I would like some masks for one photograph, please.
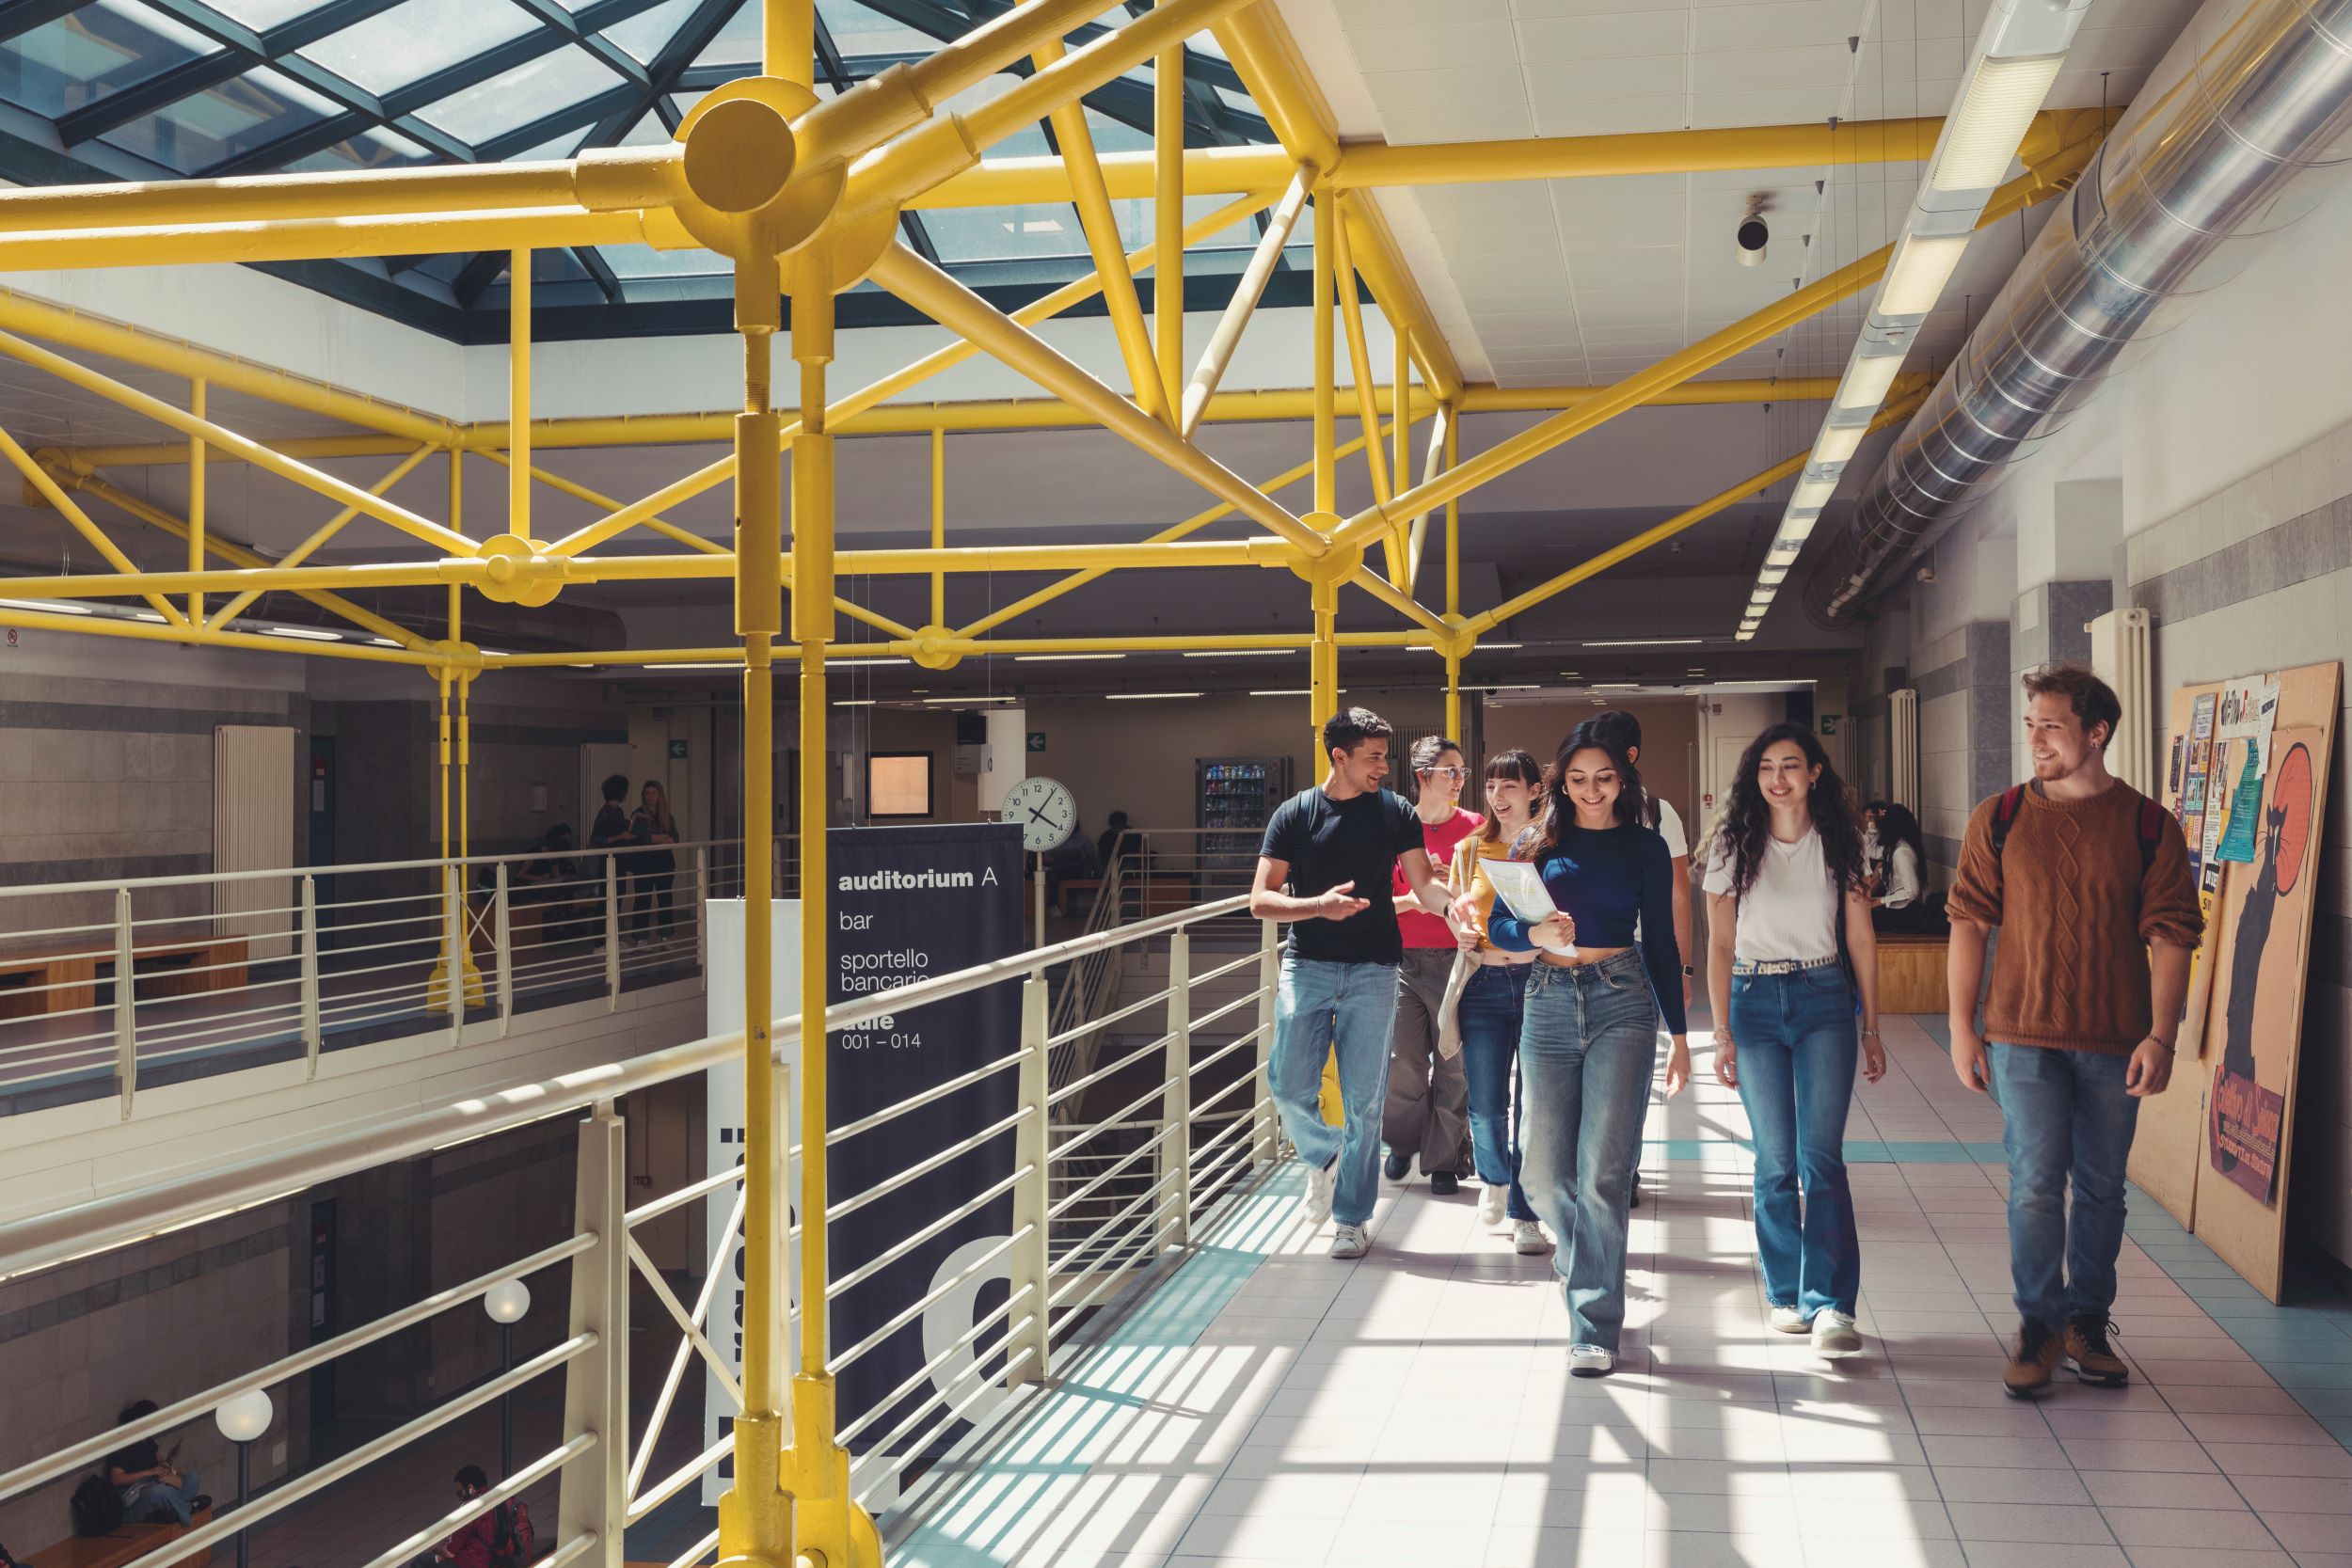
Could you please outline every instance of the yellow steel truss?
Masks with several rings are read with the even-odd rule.
[[[511,250],[510,417],[464,425],[0,290],[0,352],[146,417],[181,439],[32,451],[0,431],[0,451],[110,570],[0,580],[0,598],[141,600],[140,619],[0,609],[0,625],[412,665],[431,675],[440,703],[444,847],[466,849],[470,686],[489,670],[741,661],[747,864],[766,865],[773,838],[774,662],[786,651],[799,685],[802,886],[824,886],[826,669],[845,613],[886,639],[858,645],[944,669],[969,656],[1304,647],[1315,721],[1335,705],[1341,647],[1429,646],[1444,658],[1447,728],[1459,736],[1462,660],[1504,621],[1797,470],[1799,453],[1508,601],[1466,614],[1460,596],[1459,498],[1636,404],[1827,397],[1831,381],[1697,382],[1697,374],[1877,280],[1885,257],[1867,257],[1613,387],[1510,389],[1468,385],[1367,190],[1383,186],[1921,159],[1936,138],[1936,119],[1410,148],[1346,146],[1272,5],[1251,0],[1167,0],[1075,51],[1062,40],[1107,0],[1026,0],[934,53],[823,101],[813,92],[812,0],[763,0],[763,72],[707,95],[668,147],[596,151],[564,163],[0,192],[0,270],[384,255],[453,248]],[[834,1422],[822,1311],[805,1313],[801,1367],[783,1364],[786,1141],[773,1053],[769,900],[748,897],[745,1413],[736,1425],[736,1486],[721,1508],[722,1555],[761,1568],[879,1563],[873,1524],[853,1503]],[[743,368],[740,409],[628,419],[534,419],[530,387],[533,249],[623,241],[715,250],[733,267]],[[1200,484],[1213,504],[1139,543],[977,548],[947,544],[946,434],[1049,425],[1102,426]],[[1279,635],[1055,639],[993,635],[1016,618],[1111,571],[1247,565],[1291,571],[1304,580],[1309,629]],[[463,641],[462,595],[537,606],[576,583],[701,578],[732,583],[735,644],[581,655],[490,653]],[[1096,271],[1009,316],[896,241],[902,207],[1075,201]],[[932,483],[929,548],[836,550],[833,446],[840,436],[928,434]],[[1297,391],[1224,392],[1219,384],[1276,261],[1310,204],[1316,258],[1311,384]],[[834,295],[870,279],[952,330],[957,341],[847,395],[829,387]],[[1279,137],[1279,149],[1183,150],[1177,50],[1210,28]],[[219,462],[246,462],[334,501],[337,511],[277,562],[227,539],[206,477]],[[1183,338],[1183,248],[1271,207],[1271,223],[1188,381]],[[728,455],[635,500],[614,498],[545,469],[550,449],[726,442]],[[2111,113],[2043,114],[2020,150],[2028,171],[1986,207],[1987,223],[2067,185],[2112,120]],[[1147,60],[1157,60],[1153,152],[1099,157],[1087,135],[1081,96]],[[1223,420],[1311,420],[1308,459],[1253,484],[1195,444],[1200,423]],[[803,1147],[824,1148],[826,922],[808,914],[800,955]],[[1039,338],[1037,325],[1101,293],[1131,387],[1118,392]],[[1048,398],[959,404],[903,402],[910,388],[981,352],[1035,380]],[[299,593],[375,641],[289,643],[232,625],[261,594]],[[958,571],[1057,571],[1061,578],[961,628],[946,624],[945,578]],[[223,389],[326,416],[355,432],[264,444],[214,418]],[[143,571],[82,506],[79,494],[187,542],[185,570]],[[840,573],[928,578],[928,623],[911,627],[837,596]],[[447,634],[429,641],[349,600],[343,589],[440,587]],[[403,532],[433,553],[380,565],[310,563],[359,517]],[[807,1159],[801,1173],[803,1291],[820,1302],[826,1284],[824,1160]],[[487,456],[508,475],[504,526],[469,532],[458,514],[465,454]],[[190,470],[184,518],[120,488],[103,470],[168,463]],[[736,535],[722,546],[662,517],[684,499],[732,483]],[[389,497],[432,453],[449,458],[447,517],[437,521]],[[552,541],[533,531],[533,483],[598,509],[597,520]],[[73,354],[114,356],[189,383],[185,408],[92,370]],[[1461,420],[1507,409],[1544,412],[1536,425],[1462,461]],[[980,163],[981,149],[1051,119],[1062,155]],[[1350,519],[1336,515],[1337,462],[1362,448],[1375,503]],[[1402,618],[1403,629],[1341,629],[1341,589],[1353,586]],[[1153,243],[1121,255],[1111,201],[1152,198]],[[1375,384],[1358,278],[1390,325],[1395,352],[1386,386]],[[935,107],[1023,59],[1035,68],[1010,89],[961,114]],[[777,405],[770,371],[788,296],[798,404]],[[1442,507],[1442,610],[1418,597],[1431,515]],[[1348,346],[1357,434],[1339,440],[1335,317]],[[397,460],[366,488],[318,468],[319,460],[377,454]],[[685,553],[599,554],[599,546],[642,528]],[[1266,531],[1211,543],[1188,536],[1235,515]],[[1902,382],[1879,422],[1906,418],[1924,388]],[[1234,198],[1194,224],[1182,221],[1185,195]],[[1420,480],[1409,477],[1410,427],[1431,424]],[[1311,506],[1296,515],[1274,494],[1311,478]],[[1155,311],[1146,319],[1135,277],[1154,270]],[[782,456],[792,452],[787,551]]]

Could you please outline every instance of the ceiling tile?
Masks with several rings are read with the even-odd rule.
[[[1732,55],[1698,55],[1692,62],[1692,87],[1701,104],[1712,93],[1766,88],[1844,87],[1854,66],[1854,55],[1841,43],[1793,48],[1758,49]]]
[[[1441,109],[1495,100],[1524,101],[1527,96],[1519,71],[1506,58],[1472,66],[1454,66],[1421,71],[1365,73],[1364,81],[1384,120],[1393,112]]]
[[[1711,8],[1694,12],[1693,48],[1700,54],[1806,45],[1844,45],[1847,39],[1863,34],[1868,0],[1784,0],[1774,3]]]
[[[1694,99],[1691,119],[1694,128],[1719,128],[1822,120],[1840,112],[1842,93],[1837,87],[1771,87],[1701,94]]]
[[[1686,127],[1685,97],[1678,92],[1669,95],[1591,100],[1576,103],[1547,101],[1534,104],[1534,113],[1539,135],[1591,135],[1634,134],[1679,130]],[[1678,69],[1683,62],[1678,55],[1668,60]]]
[[[1514,29],[1510,22],[1457,22],[1450,18],[1446,23],[1399,27],[1349,26],[1348,36],[1362,70],[1368,73],[1409,71],[1454,67],[1476,67],[1514,59],[1517,49]]]
[[[1532,115],[1525,102],[1466,103],[1450,107],[1409,110],[1381,117],[1389,140],[1393,144],[1438,144],[1460,141],[1521,138],[1533,135]]]
[[[1532,67],[1548,63],[1683,53],[1689,32],[1687,17],[1678,11],[1635,12],[1522,22],[1518,29],[1524,57]]]

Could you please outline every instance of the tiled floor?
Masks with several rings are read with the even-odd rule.
[[[2352,1307],[2270,1307],[2145,1199],[2136,1197],[2117,1316],[2135,1383],[2120,1392],[2062,1382],[2041,1404],[2010,1402],[1997,1384],[2010,1307],[1998,1111],[1957,1085],[1939,1045],[1912,1021],[1890,1021],[1888,1080],[1857,1092],[1849,1150],[1865,1248],[1864,1356],[1833,1365],[1765,1327],[1749,1217],[1745,1122],[1736,1097],[1703,1075],[1692,1093],[1652,1111],[1645,1206],[1635,1214],[1629,1332],[1619,1372],[1596,1382],[1567,1376],[1564,1311],[1545,1259],[1524,1259],[1475,1226],[1472,1195],[1436,1200],[1423,1183],[1386,1187],[1370,1258],[1341,1264],[1296,1216],[1295,1167],[1245,1203],[1111,1342],[1069,1367],[1032,1421],[978,1464],[892,1553],[893,1563],[929,1568],[1193,1568],[1201,1564],[1413,1564],[1417,1568],[1835,1564],[1838,1568],[2352,1568]]]

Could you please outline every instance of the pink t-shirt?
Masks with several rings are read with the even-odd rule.
[[[1431,863],[1441,876],[1450,864],[1456,846],[1482,828],[1485,819],[1479,814],[1458,808],[1452,817],[1438,825],[1422,822],[1422,837]],[[1457,943],[1445,920],[1419,909],[1399,912],[1398,923],[1403,944],[1406,948],[1454,948]],[[1411,890],[1400,863],[1392,873],[1392,893],[1399,897],[1408,895]]]

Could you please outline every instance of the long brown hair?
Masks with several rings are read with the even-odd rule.
[[[674,816],[669,808],[666,788],[660,781],[648,779],[642,787],[639,810],[652,819],[656,831],[675,836],[675,830]],[[659,801],[658,812],[645,804],[644,791],[653,791]]]
[[[1542,770],[1531,753],[1522,749],[1513,749],[1496,753],[1489,758],[1483,771],[1483,782],[1490,784],[1499,780],[1516,780],[1536,790],[1541,790],[1543,784]],[[1482,843],[1500,842],[1501,831],[1498,815],[1490,809],[1484,814],[1484,820],[1475,838]]]
[[[1587,749],[1603,752],[1619,779],[1619,792],[1612,809],[1619,825],[1637,825],[1641,822],[1645,793],[1638,768],[1628,754],[1620,734],[1588,720],[1578,724],[1562,742],[1551,764],[1543,770],[1543,810],[1514,849],[1514,858],[1529,859],[1558,847],[1565,831],[1576,824],[1575,806],[1565,796],[1565,773],[1575,754]]]
[[[1862,825],[1850,791],[1836,772],[1824,748],[1806,725],[1782,721],[1767,728],[1745,749],[1733,777],[1718,837],[1731,865],[1734,897],[1743,897],[1752,889],[1762,867],[1772,815],[1756,781],[1762,758],[1771,746],[1786,741],[1797,747],[1808,767],[1819,770],[1806,798],[1811,821],[1822,843],[1825,862],[1839,897],[1862,880]]]

